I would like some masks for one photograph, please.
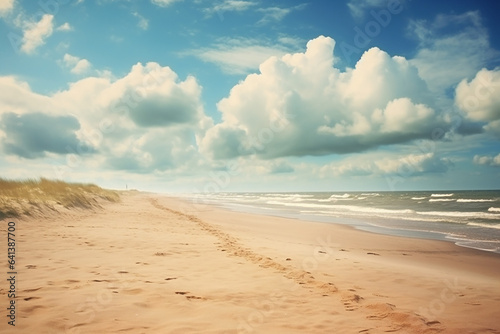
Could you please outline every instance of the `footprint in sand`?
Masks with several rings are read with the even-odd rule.
[[[366,306],[366,310],[367,308],[369,310],[371,314],[367,316],[367,319],[374,320],[378,320],[386,318],[394,309],[393,305],[385,303],[378,303],[376,304],[371,304]]]
[[[348,293],[344,293],[342,296],[342,302],[344,306],[346,311],[354,311],[358,309],[359,307],[358,303],[359,304],[363,299],[364,298],[356,294]]]
[[[174,294],[183,295],[189,300],[206,300],[206,298],[202,297],[200,297],[192,295],[187,295],[191,292],[183,291],[178,291]]]
[[[32,300],[41,299],[41,297],[28,297],[23,299],[23,300],[27,301]]]
[[[195,296],[189,295],[191,296],[187,296],[185,297],[189,300],[206,300],[206,298]]]

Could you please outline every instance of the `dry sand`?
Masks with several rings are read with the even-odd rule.
[[[500,333],[500,256],[461,247],[445,242],[386,236],[359,231],[340,225],[317,223],[231,212],[208,206],[193,206],[180,200],[152,194],[127,193],[121,203],[109,204],[103,211],[65,213],[50,219],[17,220],[17,316],[15,329],[7,325],[8,318],[1,316],[0,333],[336,333]],[[8,306],[7,285],[4,278],[0,290],[3,314]],[[2,221],[2,249],[6,248],[6,223]],[[0,267],[7,268],[6,256],[1,256]]]

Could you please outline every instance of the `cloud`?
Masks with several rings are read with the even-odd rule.
[[[348,7],[352,16],[356,18],[362,18],[365,14],[366,10],[370,8],[386,6],[387,4],[387,0],[350,0],[347,4]]]
[[[230,39],[226,38],[220,40],[214,45],[208,48],[204,48],[196,49],[184,52],[180,55],[187,55],[194,56],[205,62],[212,63],[216,65],[224,72],[228,74],[247,74],[258,69],[260,64],[270,57],[283,55],[290,51],[289,46],[282,44],[259,40],[242,38],[238,39]]]
[[[191,168],[198,165],[199,155],[197,149],[197,143],[208,127],[212,126],[212,121],[204,113],[200,99],[201,88],[194,77],[188,77],[183,81],[179,80],[177,74],[168,67],[163,67],[156,63],[137,64],[132,67],[129,74],[112,82],[109,78],[87,78],[72,84],[69,90],[58,93],[56,98],[59,104],[70,108],[74,105],[86,105],[83,111],[79,106],[72,112],[79,114],[82,121],[82,130],[90,133],[97,131],[105,135],[106,140],[98,140],[96,144],[102,153],[102,165],[108,168],[124,170],[140,173],[168,170],[174,168]]]
[[[188,95],[181,89],[174,89],[173,91],[166,94],[152,94],[136,104],[138,105],[130,109],[130,114],[131,118],[138,126],[149,127],[160,127],[175,124],[179,124],[191,122],[196,117],[197,111],[197,101],[190,99]]]
[[[37,48],[45,43],[45,39],[51,36],[53,32],[53,15],[48,14],[44,14],[39,22],[36,23],[32,22],[25,23],[25,29],[23,33],[23,37],[22,41],[21,50],[22,51],[28,54],[33,53]]]
[[[111,41],[112,42],[118,44],[122,43],[125,39],[123,36],[111,35],[110,34],[109,38]]]
[[[472,77],[478,70],[487,65],[489,61],[500,55],[498,51],[494,50],[490,45],[488,32],[482,23],[482,19],[478,10],[457,15],[439,15],[432,21],[420,20],[411,22],[409,28],[410,33],[415,36],[420,45],[418,52],[411,63],[417,67],[421,77],[425,79],[430,88],[441,93],[450,87],[455,85],[463,79]]]
[[[57,31],[72,31],[73,29],[73,27],[67,22],[63,24],[56,28]]]
[[[251,175],[257,175],[262,176],[269,175],[288,174],[292,174],[297,170],[290,163],[283,159],[265,160],[261,160],[257,158],[250,159],[246,158],[242,158],[233,164],[229,164],[231,172],[231,169],[234,174],[237,170],[238,174]]]
[[[281,20],[292,12],[296,10],[301,10],[305,8],[306,4],[296,6],[287,8],[273,7],[261,8],[256,11],[263,13],[264,13],[264,17],[257,23],[259,24],[266,24],[272,22],[281,21]]]
[[[0,76],[0,115],[4,112],[12,112],[19,114],[27,112],[40,111],[49,112],[53,111],[50,97],[38,94],[32,92],[28,84],[19,80],[12,76]]]
[[[489,166],[500,167],[500,154],[496,155],[498,156],[485,156],[475,155],[473,159],[473,162],[478,165],[485,165]]]
[[[137,18],[138,18],[138,27],[142,29],[143,30],[147,30],[149,26],[149,21],[137,12],[133,12],[132,15]]]
[[[323,178],[340,177],[374,176],[378,177],[387,176],[404,176],[409,177],[432,173],[445,173],[455,164],[448,158],[438,156],[434,153],[418,153],[402,155],[388,152],[363,155],[355,155],[342,160],[330,163],[319,168],[318,174]]]
[[[174,3],[174,2],[181,1],[183,0],[151,0],[151,3],[158,6],[163,7],[167,7]]]
[[[267,8],[262,8],[257,11],[262,12],[264,12],[264,17],[257,23],[263,24],[268,23],[274,21],[280,21],[287,15],[291,12],[290,8],[269,7]]]
[[[128,116],[137,126],[146,127],[162,127],[180,124],[190,124],[197,121],[203,113],[200,100],[201,88],[194,77],[189,76],[185,81],[178,81],[178,75],[168,67],[161,67],[155,63],[149,63],[145,66],[139,63],[132,67],[131,72],[111,85],[106,91],[109,95],[103,93],[102,97],[108,99],[108,104],[127,109]],[[134,98],[132,102],[125,100]]]
[[[395,159],[382,159],[375,162],[375,164],[380,172],[386,175],[420,175],[426,173],[445,173],[453,163],[450,159],[437,156],[435,153],[426,153],[424,154],[411,154]]]
[[[128,171],[138,173],[146,173],[156,171],[163,171],[175,169],[181,170],[187,168],[197,165],[199,157],[196,146],[191,143],[192,139],[192,132],[185,129],[175,129],[169,132],[166,132],[159,129],[155,129],[135,135],[130,136],[122,143],[117,143],[118,147],[111,150],[108,158],[106,159],[105,166],[114,169]]]
[[[456,89],[456,102],[458,107],[467,113],[468,118],[474,121],[492,121],[500,119],[500,69],[490,71],[486,69],[481,69],[476,75],[473,80],[469,82],[465,79],[460,82]]]
[[[0,2],[0,17],[4,17],[11,12],[14,7],[15,0],[3,0],[1,1]]]
[[[5,153],[19,156],[25,158],[32,159],[42,157],[47,153],[67,154],[68,153],[76,152],[78,147],[87,146],[77,139],[76,132],[80,127],[78,120],[70,116],[52,116],[41,113],[29,113],[21,115],[14,113],[4,113],[1,117],[0,129],[4,131],[5,137],[2,146]],[[91,147],[86,149],[90,151]]]
[[[321,36],[308,42],[306,53],[287,54],[281,57],[271,57],[260,65],[260,73],[248,75],[245,80],[233,87],[228,97],[216,104],[222,115],[222,122],[209,130],[201,145],[202,151],[216,159],[234,158],[238,156],[255,155],[265,158],[292,156],[340,154],[364,151],[383,145],[402,143],[421,138],[429,138],[433,130],[446,124],[443,118],[432,106],[433,101],[425,83],[418,75],[418,70],[402,57],[391,57],[379,48],[373,48],[364,53],[354,69],[347,69],[344,73],[333,66],[335,59],[333,55],[335,40]]]
[[[456,89],[455,102],[458,108],[465,112],[466,120],[481,125],[483,129],[500,137],[500,69],[493,70],[481,69],[470,82],[465,79],[460,82]]]
[[[217,3],[211,7],[204,9],[204,12],[209,15],[213,15],[214,13],[233,12],[242,12],[247,10],[256,5],[257,4],[251,1],[235,0],[226,0]]]
[[[71,83],[68,89],[49,95],[33,93],[27,84],[12,77],[0,77],[0,116],[2,123],[0,134],[0,143],[6,153],[28,158],[43,158],[46,153],[65,156],[69,153],[67,147],[74,148],[83,160],[82,164],[87,164],[93,168],[116,169],[138,173],[162,173],[169,170],[188,171],[203,164],[196,147],[207,129],[213,125],[212,120],[204,114],[201,102],[201,87],[193,76],[181,81],[175,72],[168,67],[163,67],[156,63],[137,63],[125,76],[115,79],[110,76],[85,78]],[[36,147],[37,142],[44,146]]]
[[[294,167],[290,164],[285,161],[281,160],[275,160],[270,163],[269,169],[269,173],[274,174],[278,174],[291,173],[295,171]]]
[[[90,62],[88,60],[79,58],[80,57],[73,56],[67,53],[66,53],[63,58],[63,62],[66,67],[70,68],[71,73],[80,75],[86,73],[90,70],[92,66]]]

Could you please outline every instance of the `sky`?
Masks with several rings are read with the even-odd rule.
[[[499,3],[487,0],[441,1],[415,0],[278,1],[270,0],[73,0],[0,0],[0,177],[16,179],[44,177],[75,182],[90,182],[114,189],[135,189],[160,192],[305,191],[378,191],[500,189],[500,42]]]

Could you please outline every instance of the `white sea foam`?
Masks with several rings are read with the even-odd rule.
[[[480,202],[493,202],[496,200],[492,199],[457,199],[457,202],[469,203]]]
[[[473,218],[490,219],[494,219],[498,220],[498,215],[493,214],[484,212],[468,212],[448,211],[417,211],[416,213],[420,215],[433,216],[449,217],[460,218]]]
[[[290,207],[299,207],[316,208],[320,209],[321,208],[331,208],[331,205],[322,204],[306,203],[301,203],[287,202],[276,200],[270,200],[266,202],[267,204],[283,206]]]
[[[329,205],[325,204],[303,203],[294,203],[278,201],[269,201],[268,204],[279,205],[290,207],[299,207],[312,209],[316,209],[317,212],[334,214],[345,215],[346,211],[355,213],[360,214],[368,215],[375,214],[382,215],[386,217],[398,216],[415,213],[413,210],[407,209],[394,210],[388,209],[377,208],[364,206],[346,205],[337,205],[333,204]],[[312,213],[315,211],[308,211]]]
[[[477,223],[469,223],[466,225],[473,226],[483,227],[487,228],[500,229],[500,224],[493,224]]]
[[[350,196],[351,195],[346,193],[342,195],[335,195],[335,194],[330,196],[330,199],[338,199],[349,198]]]
[[[457,238],[457,242],[469,244],[466,246],[481,249],[488,249],[490,245],[483,245],[481,241],[472,241],[473,247],[470,240],[481,239],[485,235],[500,241],[500,205],[499,193],[464,192],[448,193],[389,193],[357,193],[314,193],[214,193],[197,195],[197,198],[206,199],[207,203],[225,204],[233,209],[247,211],[258,209],[270,210],[279,215],[284,212],[288,215],[304,215],[303,218],[311,219],[315,216],[322,220],[348,222],[353,218],[357,224],[362,221],[371,224],[381,224],[387,227],[404,228],[413,228],[417,231],[431,231],[453,235],[453,233],[463,233],[462,240]],[[485,202],[486,207],[478,208],[481,202]],[[326,219],[319,216],[331,217]]]
[[[342,195],[337,195],[335,194],[326,199],[320,199],[316,201],[321,202],[329,202],[334,203],[338,201],[349,201],[358,199],[360,198],[351,197],[351,195],[346,193]]]
[[[476,249],[478,250],[485,251],[489,252],[500,253],[500,247],[496,245],[491,246],[490,247],[488,243],[480,242],[457,242],[456,245],[463,247]]]
[[[410,209],[404,209],[396,210],[377,208],[371,207],[344,205],[334,205],[333,207],[336,209],[354,211],[352,212],[357,212],[370,214],[374,213],[379,214],[390,215],[394,215],[409,214],[414,213],[414,211]]]

